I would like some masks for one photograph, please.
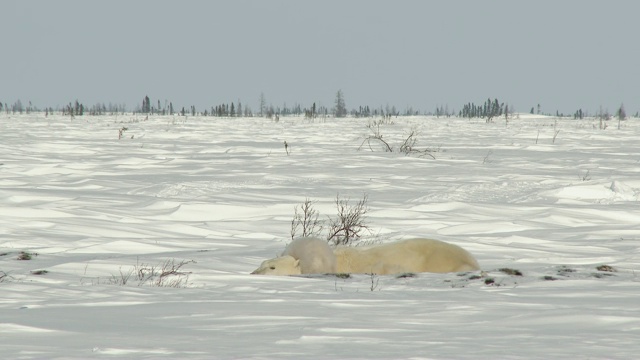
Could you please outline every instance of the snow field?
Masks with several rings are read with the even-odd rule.
[[[282,118],[277,122],[262,118],[144,117],[132,115],[81,117],[0,114],[0,128],[0,352],[7,358],[327,358],[633,358],[640,350],[640,279],[640,206],[640,123],[635,118],[599,131],[596,120],[574,120],[529,116],[487,124],[481,119],[434,118],[428,117],[394,118],[379,127],[386,141],[397,148],[412,129],[419,132],[417,147],[433,149],[433,158],[385,152],[374,143],[357,150],[370,131],[366,126],[371,119],[322,119]],[[366,192],[369,202],[368,222],[373,231],[368,241],[388,241],[413,237],[431,237],[461,245],[477,257],[484,274],[421,274],[405,278],[359,275],[344,279],[331,276],[277,277],[247,275],[264,260],[280,253],[288,241],[294,206],[310,198],[322,215],[333,215],[336,195],[358,201]],[[125,286],[118,282],[137,266],[157,266],[168,259],[195,261],[184,266],[189,285],[174,288],[140,285],[132,278]],[[501,268],[518,269],[524,276],[505,274]],[[32,260],[16,260],[22,251],[33,254]],[[596,271],[599,265],[610,265],[616,272]],[[290,156],[284,150],[284,140],[290,145]]]

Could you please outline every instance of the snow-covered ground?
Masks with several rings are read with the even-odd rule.
[[[149,117],[130,115],[70,118],[40,114],[11,115],[0,114],[0,353],[2,358],[293,358],[501,358],[635,358],[640,352],[640,120],[611,121],[603,131],[595,119],[575,120],[523,115],[509,122],[427,117],[394,118],[379,126],[384,139],[397,149],[412,129],[419,132],[417,148],[433,150],[433,157],[387,153],[374,141],[357,150],[371,131],[366,126],[373,119],[323,119],[281,118],[278,122],[259,118]],[[484,272],[464,274],[418,274],[414,277],[356,275],[346,279],[331,276],[279,277],[249,275],[262,261],[281,252],[289,239],[294,207],[311,198],[323,217],[335,214],[336,195],[356,201],[368,195],[371,241],[383,242],[419,236],[440,239],[463,246],[476,256]],[[189,275],[162,278],[164,286],[138,279],[165,264]],[[505,273],[502,268],[520,271],[522,276]],[[607,265],[616,271],[598,271],[599,265]],[[26,252],[32,260],[18,260]]]

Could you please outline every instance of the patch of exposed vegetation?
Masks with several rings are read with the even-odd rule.
[[[487,277],[489,278],[485,278],[484,283],[486,285],[496,285],[495,279],[493,278]]]
[[[596,270],[604,272],[616,272],[617,270],[611,266],[607,265],[601,265],[596,267]]]
[[[403,274],[399,274],[396,278],[400,279],[403,278],[412,278],[417,277],[417,274],[413,273],[401,273]]]
[[[566,266],[562,266],[557,270],[558,275],[565,276],[569,276],[570,273],[572,273],[576,272],[576,270],[568,267]]]
[[[22,260],[26,261],[28,260],[32,260],[33,257],[39,255],[36,253],[32,253],[21,251],[23,252],[20,252],[17,258],[17,260]]]
[[[329,274],[335,276],[337,278],[346,279],[351,278],[351,274],[347,273],[338,273],[334,274]]]
[[[523,276],[523,273],[520,271],[516,269],[506,268],[500,268],[499,271],[508,275],[517,276]]]

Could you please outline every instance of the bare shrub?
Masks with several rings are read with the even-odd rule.
[[[554,124],[554,134],[552,142],[552,144],[555,144],[556,139],[560,131],[561,130],[557,130],[557,119],[555,119]]]
[[[380,125],[384,123],[383,119],[377,121],[369,122],[366,127],[373,133],[366,137],[361,144],[358,149],[359,150],[362,148],[365,142],[367,143],[371,151],[374,149],[371,147],[371,140],[375,140],[383,144],[384,148],[385,148],[385,152],[393,152],[393,150],[389,143],[384,140],[382,135],[380,131]]]
[[[126,127],[122,127],[122,128],[118,130],[118,138],[119,140],[123,138],[124,134],[124,132],[128,130],[128,128]]]
[[[322,231],[324,226],[323,222],[319,219],[319,212],[314,207],[314,202],[307,198],[302,205],[294,207],[294,216],[291,222],[291,240],[298,236],[307,237],[318,236]],[[299,235],[300,231],[303,232]]]
[[[490,158],[493,153],[492,149],[491,151],[490,149],[487,154],[484,158],[483,160],[483,164],[487,164],[492,162],[492,160]]]
[[[412,128],[400,147],[399,151],[407,155],[416,154],[419,156],[428,156],[435,160],[435,157],[430,153],[433,152],[429,149],[420,149],[416,148],[417,139],[419,132],[416,128]]]
[[[365,216],[368,211],[367,201],[369,197],[365,194],[362,199],[352,206],[349,203],[349,199],[340,199],[338,194],[335,201],[337,209],[337,216],[333,219],[329,219],[329,231],[327,240],[335,245],[349,245],[360,238],[365,230],[369,231],[369,227],[365,223]]]
[[[136,265],[135,270],[139,282],[139,286],[149,283],[154,286],[163,287],[182,287],[188,283],[188,277],[192,272],[186,272],[181,270],[182,267],[190,263],[196,263],[192,260],[188,261],[183,260],[176,263],[175,259],[171,259],[165,261],[158,266],[150,266],[143,264]]]
[[[410,155],[415,154],[421,156],[428,156],[434,159],[436,158],[432,154],[432,149],[419,149],[416,147],[418,140],[419,132],[414,126],[405,138],[400,146],[398,151],[406,155]],[[379,120],[368,123],[367,126],[372,133],[366,137],[358,148],[360,151],[366,142],[371,151],[374,151],[371,143],[373,140],[382,144],[385,152],[394,152],[394,148],[384,139],[380,129],[380,125],[384,124],[384,120]]]
[[[417,142],[417,137],[418,133],[417,129],[413,128],[412,128],[408,136],[404,139],[403,143],[400,147],[400,152],[405,154],[409,154],[414,151],[416,151],[415,146]]]
[[[333,245],[351,245],[356,241],[360,239],[364,230],[371,231],[365,222],[365,216],[368,211],[367,201],[369,197],[365,194],[362,199],[354,205],[350,205],[350,199],[341,199],[338,193],[335,200],[337,212],[335,217],[326,217],[328,222],[326,240]],[[319,219],[319,213],[314,207],[314,201],[309,199],[305,199],[304,203],[299,206],[294,207],[295,214],[291,222],[291,239],[301,236],[304,237],[321,237],[325,229],[325,222]]]
[[[112,274],[110,279],[109,280],[109,284],[114,285],[118,285],[123,286],[127,285],[133,273],[133,269],[129,269],[129,271],[123,272],[121,267],[120,269],[119,267],[119,276],[114,274]]]
[[[183,287],[188,285],[188,278],[191,272],[186,272],[181,270],[185,265],[196,262],[193,260],[176,262],[175,259],[171,259],[154,266],[138,262],[135,266],[126,271],[119,269],[119,275],[112,275],[108,284],[124,286],[128,284],[132,279],[136,280],[138,286],[142,286],[146,284],[159,287]]]
[[[378,288],[379,282],[379,277],[375,274],[371,273],[370,275],[371,279],[370,291],[375,291],[376,289],[381,290]]]

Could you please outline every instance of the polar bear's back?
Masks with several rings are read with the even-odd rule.
[[[287,246],[282,255],[287,255],[299,260],[302,274],[311,274],[336,273],[336,257],[326,241],[321,239],[305,237],[296,239]]]
[[[412,239],[391,243],[366,247],[340,247],[335,250],[338,272],[359,273],[393,274],[407,272],[427,272],[442,273],[478,270],[479,266],[474,257],[465,250],[458,246],[440,241],[429,239]]]
[[[425,262],[422,266],[430,270],[424,270],[431,272],[453,272],[472,271],[480,269],[478,262],[470,253],[461,247],[456,245],[436,240],[428,239],[416,239],[407,241],[410,250],[416,252],[422,252],[427,255],[421,260]],[[430,249],[427,251],[424,249]]]

